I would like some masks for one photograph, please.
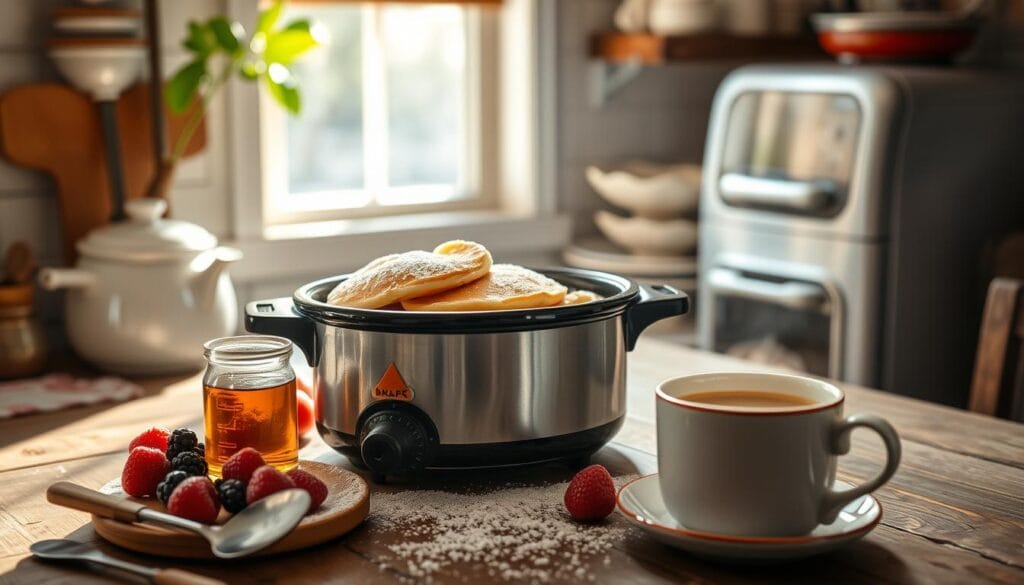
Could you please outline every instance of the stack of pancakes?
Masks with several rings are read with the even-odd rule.
[[[395,308],[399,305],[408,311],[483,311],[536,308],[589,302],[602,298],[593,292],[582,290],[570,292],[565,286],[537,272],[513,264],[494,264],[486,247],[474,242],[456,240],[443,243],[431,252],[413,251],[385,256],[375,259],[335,287],[328,295],[327,302],[334,305],[366,309]]]

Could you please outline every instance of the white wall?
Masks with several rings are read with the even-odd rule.
[[[718,84],[732,66],[728,64],[701,64],[671,65],[648,68],[601,107],[591,104],[588,65],[589,36],[592,32],[612,29],[612,12],[619,0],[559,0],[560,55],[558,77],[559,106],[558,110],[560,165],[559,187],[562,207],[575,216],[574,231],[578,236],[595,230],[591,219],[594,209],[606,206],[587,184],[584,177],[584,170],[588,164],[606,164],[638,159],[666,162],[701,162],[712,97]]]

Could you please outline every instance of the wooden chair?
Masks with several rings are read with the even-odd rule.
[[[969,410],[981,413],[1024,422],[1024,280],[999,277],[993,279],[989,287],[980,329],[978,347],[969,402]]]

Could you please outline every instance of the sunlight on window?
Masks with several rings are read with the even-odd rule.
[[[365,182],[362,113],[362,47],[361,8],[353,6],[307,7],[294,8],[290,6],[288,11],[314,18],[329,30],[329,44],[295,65],[296,74],[302,80],[303,106],[301,116],[288,118],[288,186],[290,192],[295,193],[341,189],[362,189]]]
[[[303,91],[303,113],[286,121],[287,190],[294,209],[359,207],[369,205],[403,205],[442,202],[470,196],[468,138],[470,118],[466,9],[454,6],[299,5],[288,5],[289,17],[305,17],[318,21],[327,29],[330,38],[328,46],[295,66]]]

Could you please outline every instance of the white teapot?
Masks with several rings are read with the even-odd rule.
[[[74,269],[45,268],[39,272],[39,283],[48,290],[67,288],[65,320],[69,339],[78,356],[104,370],[126,375],[158,375],[198,370],[202,365],[202,344],[209,339],[235,334],[237,328],[238,310],[235,292],[224,267],[242,257],[240,250],[218,245],[216,237],[200,226],[179,220],[161,219],[167,205],[163,199],[142,198],[126,202],[127,221],[95,229],[76,244],[81,258]]]

